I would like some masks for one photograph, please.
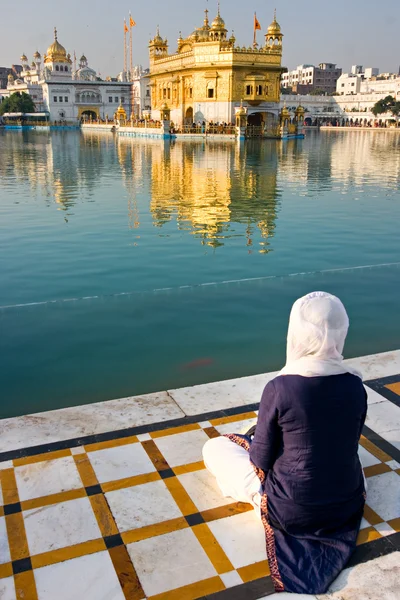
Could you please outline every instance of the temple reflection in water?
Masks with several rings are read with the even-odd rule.
[[[349,185],[356,189],[364,184],[366,173],[370,182],[388,190],[398,188],[400,179],[399,139],[387,132],[372,137],[370,132],[360,132],[350,136],[311,134],[307,139],[284,143],[250,140],[243,144],[212,142],[174,142],[113,136],[99,132],[81,133],[61,132],[50,134],[37,132],[10,136],[0,164],[0,176],[13,177],[27,185],[31,197],[44,197],[49,207],[55,202],[67,222],[74,216],[74,208],[87,202],[102,203],[102,210],[121,209],[121,202],[127,205],[128,226],[132,231],[133,245],[139,245],[153,236],[166,237],[187,232],[206,247],[215,249],[226,244],[246,246],[249,252],[267,253],[273,249],[272,241],[276,228],[282,190],[297,196],[319,194],[329,190],[344,191]],[[87,211],[86,218],[96,219],[96,211]],[[376,158],[385,154],[384,163]]]

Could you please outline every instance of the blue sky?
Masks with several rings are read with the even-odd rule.
[[[104,76],[117,74],[123,67],[123,18],[131,11],[137,25],[134,29],[134,62],[145,66],[149,63],[147,46],[150,34],[154,34],[158,23],[162,35],[167,37],[174,51],[180,29],[184,37],[203,22],[203,11],[207,4],[212,18],[216,15],[217,2],[213,0],[148,0],[140,2],[121,0],[110,2],[103,0],[73,0],[63,3],[52,0],[21,0],[13,3],[1,0],[0,67],[18,63],[20,55],[25,51],[30,61],[36,48],[43,54],[53,38],[53,26],[57,26],[59,40],[72,55],[75,49],[78,58],[83,52],[88,57],[90,65]],[[285,35],[283,64],[290,69],[303,63],[335,62],[346,71],[354,64],[377,67],[384,71],[398,71],[400,63],[400,4],[398,0],[387,0],[381,5],[373,0],[339,0],[323,2],[317,0],[276,2],[270,3],[263,0],[221,0],[221,14],[229,31],[233,29],[239,45],[250,45],[252,41],[253,15],[255,10],[263,30],[257,34],[259,40],[272,20],[275,4],[277,9],[277,18]]]

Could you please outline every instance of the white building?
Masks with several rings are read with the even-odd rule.
[[[143,69],[141,65],[139,65],[134,68],[132,75],[131,88],[131,99],[132,113],[134,117],[139,119],[142,118],[144,111],[151,111],[151,97],[150,74],[150,69]]]
[[[129,119],[131,111],[131,84],[127,82],[120,82],[104,81],[99,78],[94,70],[89,67],[86,57],[82,56],[77,69],[73,71],[71,56],[57,40],[57,32],[55,29],[55,39],[43,57],[43,66],[39,52],[35,53],[31,67],[25,54],[21,58],[23,69],[20,79],[15,79],[10,75],[7,90],[9,94],[16,92],[25,92],[31,95],[38,111],[47,113],[51,121],[65,120],[70,123],[77,123],[80,119],[91,118],[112,119],[118,107],[122,105]]]
[[[320,63],[318,67],[308,64],[299,65],[296,69],[282,74],[281,81],[282,88],[290,88],[300,93],[307,93],[316,89],[322,90],[327,93],[333,93],[336,89],[336,84],[338,77],[342,74],[342,69],[337,67],[335,63]]]

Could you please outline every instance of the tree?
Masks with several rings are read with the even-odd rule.
[[[390,94],[382,100],[380,100],[376,103],[370,111],[376,116],[390,112],[394,116],[399,116],[400,112],[400,101],[396,101]]]
[[[310,91],[309,95],[317,96],[322,95],[326,95],[326,91],[320,88],[315,88],[314,90]]]
[[[24,92],[15,92],[8,97],[3,99],[0,105],[0,116],[7,112],[14,113],[30,113],[35,112],[35,105],[30,95]]]

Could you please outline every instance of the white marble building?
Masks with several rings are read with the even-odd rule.
[[[95,70],[91,69],[85,56],[81,57],[78,67],[74,70],[71,56],[57,40],[57,33],[55,29],[55,39],[43,57],[43,65],[40,53],[36,51],[31,67],[25,54],[21,58],[23,69],[20,79],[15,79],[10,75],[7,90],[9,94],[16,92],[25,92],[31,95],[35,103],[37,111],[47,113],[51,121],[65,120],[69,123],[76,123],[83,119],[107,118],[112,119],[118,107],[122,105],[128,117],[131,113],[131,83],[127,82],[100,80]]]

